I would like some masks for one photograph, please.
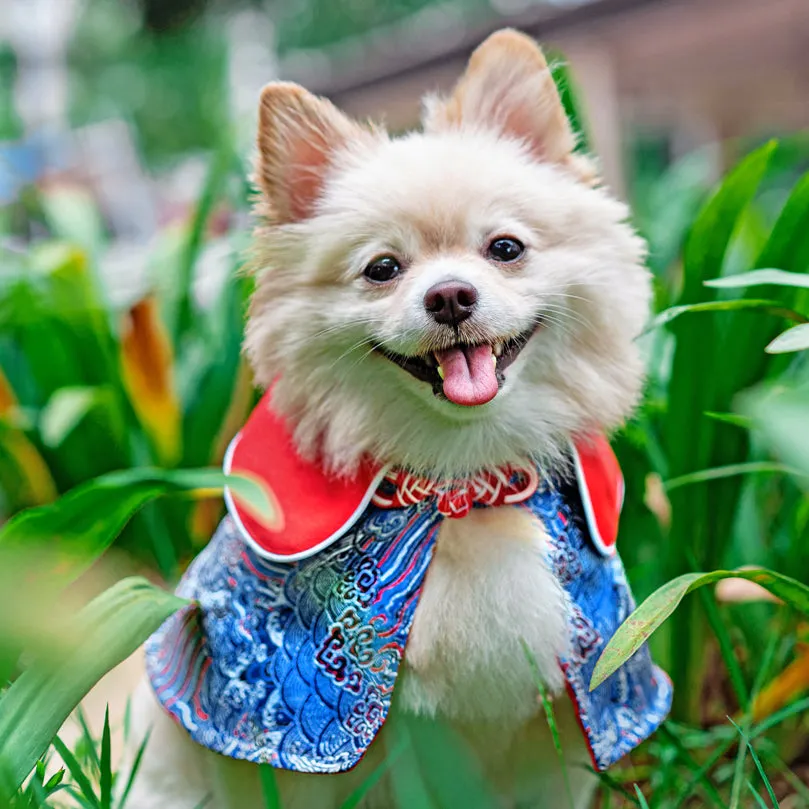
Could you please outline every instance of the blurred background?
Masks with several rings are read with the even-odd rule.
[[[809,127],[809,5],[803,0],[467,0],[7,0],[0,0],[0,201],[12,234],[23,239],[37,238],[36,224],[20,213],[20,202],[29,185],[71,184],[86,190],[98,205],[104,231],[113,238],[108,271],[118,269],[128,290],[145,246],[164,227],[184,216],[199,194],[208,154],[230,138],[244,157],[249,153],[258,90],[274,77],[298,81],[360,117],[382,118],[394,131],[418,124],[419,98],[427,89],[446,89],[454,82],[471,50],[491,31],[506,25],[519,27],[565,57],[580,89],[590,137],[608,182],[624,197],[642,196],[650,181],[683,155],[703,149],[702,173],[710,183],[753,142]]]
[[[615,440],[629,488],[622,521],[622,554],[638,597],[689,571],[762,564],[804,580],[809,569],[809,344],[806,334],[765,355],[785,325],[809,323],[809,283],[792,278],[750,291],[707,288],[703,281],[765,267],[806,274],[809,256],[809,4],[805,0],[87,0],[0,0],[0,522],[116,470],[156,469],[179,491],[175,471],[217,465],[257,396],[239,348],[251,280],[242,272],[251,227],[249,179],[259,90],[273,78],[297,81],[358,117],[381,119],[395,132],[418,125],[421,95],[451,88],[471,52],[490,31],[515,26],[539,40],[551,56],[568,110],[576,114],[584,145],[597,153],[605,179],[631,206],[634,223],[649,242],[659,327],[689,307],[713,313],[685,317],[645,336],[650,384],[639,414]],[[762,723],[760,752],[784,807],[809,806],[809,626],[756,589],[738,587],[688,600],[653,639],[653,651],[675,681],[675,721],[606,785],[602,806],[640,805],[619,783],[639,783],[665,807],[775,805],[739,802],[743,768],[732,764],[738,732],[725,719],[743,715]],[[195,495],[164,498],[140,507],[100,566],[78,577],[83,600],[134,569],[169,587],[210,536],[222,513],[221,496],[198,485]],[[63,544],[95,561],[135,509],[122,498],[135,478],[123,476],[96,488],[112,528],[53,510]],[[17,609],[21,589],[0,587],[0,614]],[[0,676],[17,673],[18,645],[4,667],[0,625]],[[106,695],[93,702],[91,722],[98,729]],[[770,388],[798,398],[761,404]],[[45,554],[53,536],[43,530],[35,549]]]

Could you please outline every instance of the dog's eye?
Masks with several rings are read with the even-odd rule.
[[[400,262],[395,258],[391,256],[383,256],[373,260],[364,270],[364,274],[367,279],[375,283],[383,283],[391,281],[401,273],[402,269]]]
[[[516,239],[508,237],[501,237],[492,241],[489,246],[487,252],[489,257],[499,262],[511,262],[516,260],[524,253],[525,249],[524,245]]]

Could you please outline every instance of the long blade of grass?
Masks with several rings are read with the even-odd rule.
[[[178,297],[176,316],[173,329],[174,345],[179,346],[184,334],[192,322],[192,297],[194,272],[204,239],[205,230],[224,183],[233,155],[229,140],[224,137],[220,147],[214,155],[209,166],[202,194],[197,205],[180,259],[177,282]]]
[[[346,799],[341,805],[339,809],[356,809],[364,799],[391,769],[397,762],[399,757],[405,751],[405,745],[401,742],[391,749],[380,763],[370,774]]]
[[[521,637],[520,641],[525,655],[531,669],[535,685],[538,691],[545,716],[552,735],[553,742],[563,775],[568,803],[571,809],[575,809],[575,805],[564,755],[552,705],[540,674],[536,659],[525,640]]]
[[[801,324],[807,323],[809,319],[801,313],[786,307],[779,301],[763,299],[734,299],[719,301],[711,301],[673,306],[656,315],[652,321],[648,324],[642,333],[644,335],[663,325],[670,323],[685,314],[713,313],[719,312],[746,311],[771,314]]]
[[[750,781],[751,780],[747,780],[746,783],[748,790],[752,795],[756,803],[756,805],[762,809],[768,809],[767,805],[761,796]]]
[[[137,775],[139,771],[147,745],[151,736],[151,728],[146,734],[142,742],[139,746],[130,771],[126,785],[122,793],[117,809],[125,809],[126,802],[133,786]]]
[[[782,464],[770,462],[748,462],[700,470],[664,481],[664,485],[667,491],[672,491],[681,487],[750,474],[801,474],[800,470],[789,467]]]
[[[84,798],[95,808],[100,806],[98,798],[88,778],[80,764],[68,747],[62,741],[58,736],[55,736],[52,741],[53,746],[60,757],[66,766]]]
[[[805,273],[792,272],[776,269],[758,269],[743,273],[711,279],[704,282],[706,286],[717,288],[728,288],[732,289],[766,285],[782,286],[804,288],[809,288],[809,274]]]
[[[74,712],[74,716],[78,720],[82,733],[82,737],[86,746],[88,754],[96,767],[100,769],[100,762],[96,742],[91,731],[84,711],[80,704]]]
[[[746,731],[744,730],[731,719],[729,719],[730,722],[740,735],[743,743],[747,748],[759,774],[763,782],[774,807],[778,809],[779,805],[777,799],[759,758]]]
[[[264,809],[282,809],[280,793],[278,787],[274,769],[270,764],[263,764],[259,766],[259,773],[262,791],[264,805]]]
[[[737,754],[734,765],[733,776],[731,787],[731,792],[729,805],[729,809],[738,809],[741,796],[742,786],[745,780],[745,764],[747,749],[747,745],[743,744],[743,740],[739,742]]]
[[[637,784],[635,784],[635,790],[638,800],[639,806],[643,809],[650,809],[648,804],[645,797]]]
[[[109,706],[107,706],[105,712],[104,724],[102,732],[100,760],[99,763],[99,799],[100,809],[111,809],[112,805],[112,770],[111,747],[111,737],[109,721]]]

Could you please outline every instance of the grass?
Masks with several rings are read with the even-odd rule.
[[[672,674],[677,700],[672,718],[654,738],[599,780],[599,807],[809,807],[808,665],[805,587],[809,568],[809,357],[799,334],[780,339],[782,354],[765,351],[794,323],[809,319],[809,178],[790,172],[775,142],[751,151],[707,197],[690,161],[660,178],[637,222],[650,240],[658,315],[641,341],[650,374],[646,397],[636,416],[615,441],[629,487],[621,527],[621,548],[657,661]],[[152,293],[123,312],[110,308],[99,275],[106,245],[92,205],[60,217],[65,200],[30,188],[22,212],[48,236],[25,253],[4,254],[0,276],[0,514],[11,519],[0,530],[0,674],[10,685],[0,698],[0,808],[71,806],[121,809],[129,789],[115,782],[108,721],[99,739],[86,726],[77,748],[70,750],[53,734],[89,687],[180,604],[156,586],[126,580],[46,633],[52,615],[63,615],[59,594],[113,545],[170,582],[206,541],[221,513],[221,475],[212,470],[255,399],[239,351],[249,281],[238,274],[244,233],[227,234],[233,248],[228,281],[212,310],[199,310],[190,287],[204,249],[215,238],[208,225],[215,211],[245,212],[244,164],[234,154],[226,132],[215,152],[194,213],[183,227],[159,240],[153,261],[162,274]],[[386,760],[345,804],[354,808],[385,774],[390,774],[401,808],[491,807],[492,792],[451,729],[404,721]],[[713,589],[720,572],[742,565],[782,572],[794,579],[749,573],[779,594],[787,607],[763,600],[726,604]],[[280,807],[272,769],[261,770],[266,807]],[[630,653],[638,637],[628,635],[610,651],[617,665]],[[69,664],[80,642],[93,666]],[[58,753],[66,768],[48,775],[45,763]],[[544,713],[555,730],[553,704],[541,690]],[[20,570],[37,574],[21,587]],[[780,270],[777,274],[745,276],[754,270]],[[29,617],[21,627],[3,616]]]

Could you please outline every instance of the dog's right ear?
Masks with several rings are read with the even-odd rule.
[[[255,178],[266,199],[268,216],[274,223],[288,223],[303,220],[313,215],[335,155],[358,137],[368,137],[369,133],[342,113],[327,100],[315,96],[296,84],[278,82],[267,85],[261,94],[257,143],[258,155]]]

